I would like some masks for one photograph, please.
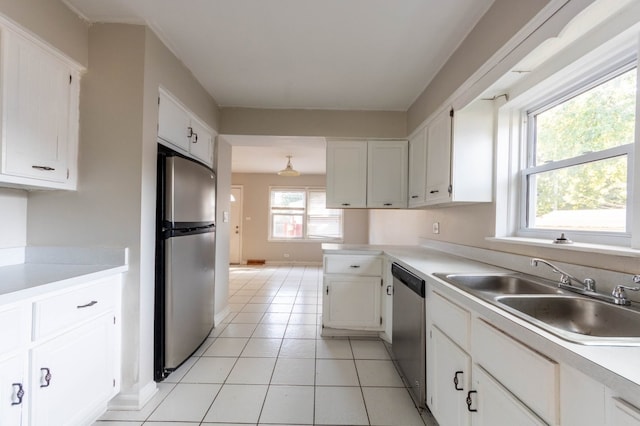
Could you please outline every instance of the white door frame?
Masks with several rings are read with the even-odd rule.
[[[243,185],[231,185],[231,194],[233,197],[234,190],[240,194],[235,201],[232,201],[231,205],[230,236],[230,243],[229,262],[232,264],[240,264],[243,262],[242,255],[243,231]],[[239,233],[237,259],[234,259],[234,254],[231,248],[231,239]],[[233,213],[234,205],[237,206],[238,212],[238,218],[237,216],[238,223],[234,223],[234,215]]]

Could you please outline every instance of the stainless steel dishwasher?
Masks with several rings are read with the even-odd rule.
[[[393,287],[393,311],[392,334],[392,347],[393,357],[404,379],[417,406],[421,408],[426,408],[426,367],[425,300],[425,281],[400,265],[392,263]]]

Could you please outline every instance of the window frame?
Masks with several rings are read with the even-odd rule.
[[[340,211],[339,222],[341,236],[337,238],[326,237],[310,238],[308,234],[308,223],[310,215],[309,210],[310,192],[324,192],[326,198],[326,187],[308,186],[269,186],[268,197],[268,242],[318,242],[316,243],[328,242],[341,243],[344,239],[344,209],[329,209]],[[287,238],[275,237],[273,234],[273,218],[274,216],[272,202],[272,195],[273,191],[280,191],[305,192],[305,204],[304,208],[291,208],[291,210],[300,211],[303,217],[302,224],[302,238]],[[276,208],[277,209],[282,209],[286,210],[288,208]]]
[[[640,66],[638,58],[635,54],[612,65],[600,67],[595,71],[568,81],[566,85],[567,89],[561,92],[538,98],[538,102],[526,104],[519,110],[521,126],[520,141],[520,157],[517,175],[518,218],[515,236],[528,238],[555,239],[564,231],[573,240],[577,242],[624,246],[632,246],[633,230],[638,227],[634,222],[634,176],[635,162],[634,153],[640,131],[640,102],[638,92],[640,85]],[[631,143],[595,152],[588,153],[561,160],[534,166],[535,144],[535,115],[544,112],[627,72],[636,68],[636,117],[634,137],[635,140]],[[627,159],[627,191],[626,214],[626,232],[618,232],[532,228],[528,227],[528,219],[535,209],[529,190],[529,177],[544,172],[562,169],[625,155]]]

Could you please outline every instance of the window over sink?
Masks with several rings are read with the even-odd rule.
[[[549,98],[540,106],[526,111],[526,164],[521,173],[521,184],[523,196],[521,225],[525,231],[553,231],[557,234],[561,231],[582,235],[604,233],[620,236],[628,235],[631,216],[629,187],[636,122],[637,69],[633,60],[630,64],[602,74],[558,96]]]
[[[640,146],[640,107],[638,85],[638,50],[640,35],[637,27],[626,26],[617,14],[601,25],[611,32],[593,29],[600,27],[577,23],[555,41],[540,46],[513,68],[503,81],[496,85],[496,97],[501,99],[497,111],[496,180],[496,240],[514,243],[544,245],[571,240],[577,244],[563,247],[578,250],[595,250],[636,256],[640,245],[640,165],[634,157]],[[599,21],[599,17],[593,16],[584,20]],[[508,81],[508,90],[501,85]]]

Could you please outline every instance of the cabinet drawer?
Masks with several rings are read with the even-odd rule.
[[[453,341],[459,346],[469,352],[470,313],[466,310],[451,302],[436,292],[434,292],[429,309],[431,314],[432,322],[441,330]]]
[[[70,326],[80,325],[82,322],[114,309],[116,302],[116,294],[117,284],[116,279],[112,278],[98,281],[91,285],[38,301],[34,303],[34,341],[58,332]]]
[[[0,340],[0,358],[5,354],[21,347],[29,343],[29,337],[31,325],[31,303],[16,305],[6,308],[0,308],[0,336],[3,336]]]
[[[324,263],[325,273],[330,274],[345,274],[354,275],[377,276],[382,276],[382,258],[374,256],[338,256],[325,256]]]
[[[481,320],[474,321],[472,356],[475,362],[480,365],[506,388],[548,423],[553,424],[558,424],[558,408],[557,401],[559,401],[558,387],[559,367],[555,362],[521,344],[500,331]]]

